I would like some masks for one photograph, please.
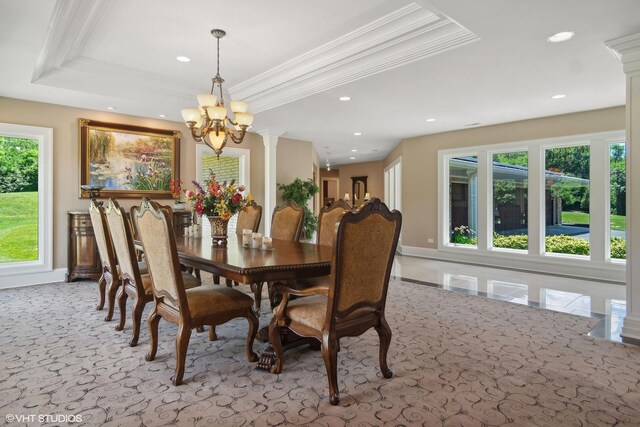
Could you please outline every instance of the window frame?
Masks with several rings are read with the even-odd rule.
[[[556,264],[575,261],[590,262],[595,261],[601,264],[625,266],[626,261],[611,259],[608,241],[610,234],[609,195],[610,191],[609,144],[626,141],[624,130],[588,134],[464,147],[438,151],[438,250],[447,253],[476,255],[483,258],[489,256],[524,260],[535,258],[541,261]],[[580,145],[590,145],[590,233],[597,237],[590,236],[591,243],[590,256],[585,256],[545,252],[544,180],[545,160],[545,150]],[[506,248],[492,248],[493,218],[493,155],[500,153],[526,151],[528,155],[528,250],[514,250]],[[463,156],[478,156],[478,246],[473,247],[451,243],[449,235],[450,221],[450,190],[449,163],[451,158]],[[468,262],[473,259],[463,255]]]
[[[38,260],[0,263],[0,276],[21,276],[36,273],[49,272],[53,271],[53,128],[5,123],[0,123],[0,134],[9,137],[34,139],[38,141]]]

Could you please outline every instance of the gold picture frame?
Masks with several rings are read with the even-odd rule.
[[[129,198],[137,198],[145,196],[160,198],[173,198],[168,184],[171,179],[179,179],[180,151],[180,131],[157,129],[139,126],[113,123],[84,119],[79,119],[80,161],[80,185],[86,189],[80,189],[80,198],[89,198],[88,186],[100,188],[100,197]]]

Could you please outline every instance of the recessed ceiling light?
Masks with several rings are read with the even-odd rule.
[[[465,126],[469,127],[473,126],[477,126],[481,124],[480,122],[473,122],[475,123],[466,124]]]
[[[437,120],[434,118],[429,118],[425,120],[428,122],[434,122]]]
[[[347,96],[342,96],[338,98],[341,101],[350,101],[351,99],[351,97]]]
[[[550,97],[553,99],[562,99],[566,97],[568,95],[562,94],[557,94]]]
[[[354,134],[352,135],[357,136],[361,136],[362,134],[362,132],[354,132]]]
[[[116,108],[111,106],[108,106],[107,109],[109,110],[113,110],[111,111],[116,110]]]
[[[547,40],[549,42],[555,43],[567,41],[571,39],[575,36],[575,33],[571,31],[566,31],[564,32],[559,32],[548,37]]]
[[[159,117],[162,118],[166,118],[166,115],[162,114],[160,114]]]
[[[351,160],[355,160],[356,158],[352,156],[353,157],[350,157]]]
[[[359,150],[355,149],[352,149],[351,152],[356,152]]]
[[[186,63],[191,61],[192,60],[188,57],[184,56],[179,56],[175,58],[180,62]]]

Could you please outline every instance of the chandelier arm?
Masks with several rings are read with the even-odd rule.
[[[235,144],[241,144],[246,134],[246,130],[242,130],[238,131],[237,137],[235,132],[229,129],[227,132],[228,135]]]

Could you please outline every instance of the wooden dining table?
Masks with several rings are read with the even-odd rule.
[[[273,250],[254,249],[242,246],[242,236],[230,235],[226,246],[213,246],[209,238],[199,238],[180,237],[176,239],[178,253],[181,264],[217,275],[238,282],[249,284],[254,294],[256,309],[259,315],[264,282],[283,282],[329,275],[331,268],[332,247],[307,243],[273,239]],[[300,337],[285,328],[281,328],[281,340],[285,351],[303,344],[309,344],[317,349],[317,344],[314,339]],[[270,344],[257,361],[257,369],[268,371],[275,362],[275,354]],[[259,332],[258,339],[264,342],[268,342],[268,328],[266,324]]]

